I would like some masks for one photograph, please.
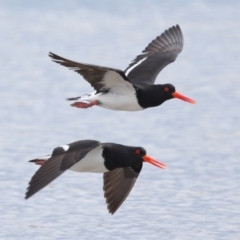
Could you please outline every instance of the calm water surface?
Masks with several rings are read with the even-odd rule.
[[[231,1],[226,4],[222,1],[210,4],[206,1],[183,2],[171,1],[163,4],[158,1],[132,1],[102,1],[74,1],[62,3],[53,0],[49,5],[30,1],[18,2],[0,1],[0,30],[1,34],[0,53],[0,104],[0,152],[0,239],[46,240],[51,239],[148,239],[176,240],[209,239],[240,239],[240,113],[239,109],[240,97],[240,25],[239,2]],[[173,83],[178,91],[196,100],[198,104],[194,105],[172,99],[160,107],[132,113],[111,111],[95,107],[87,110],[72,109],[64,99],[91,92],[91,88],[79,75],[51,62],[47,54],[50,51],[71,59],[89,63],[109,66],[124,69],[137,54],[154,38],[162,32],[176,23],[180,24],[185,38],[184,49],[175,63],[168,66],[159,76],[157,82]],[[134,188],[127,199],[114,216],[108,214],[103,196],[101,174],[82,174],[67,172],[26,202],[24,196],[28,181],[37,169],[35,165],[29,164],[27,160],[50,153],[54,147],[82,139],[94,139],[142,146],[146,148],[149,154],[167,164],[167,170],[161,170],[145,164]]]

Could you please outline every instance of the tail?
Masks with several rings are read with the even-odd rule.
[[[29,161],[30,162],[32,162],[36,164],[37,165],[42,165],[47,161],[43,159],[34,159]]]

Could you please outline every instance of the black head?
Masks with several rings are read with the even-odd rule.
[[[182,100],[186,101],[190,103],[195,103],[195,101],[177,92],[176,93],[175,87],[171,84],[160,84],[156,85],[151,85],[143,88],[137,89],[136,93],[137,95],[138,101],[140,106],[144,108],[159,106],[167,100],[174,98],[178,98]]]
[[[193,100],[179,93],[175,90],[175,86],[174,86],[171,84],[162,84],[164,85],[159,85],[161,89],[162,95],[165,100],[165,101],[173,98],[177,98],[187,102],[195,104],[196,102]]]
[[[164,101],[174,98],[173,93],[177,92],[176,91],[175,88],[176,87],[171,84],[164,84],[162,85],[157,85],[155,86],[159,86],[159,94],[161,97],[163,101]]]
[[[107,169],[112,170],[122,167],[131,167],[138,166],[142,165],[142,162],[147,162],[152,163],[152,164],[161,168],[165,168],[165,165],[149,156],[147,154],[145,149],[141,147],[136,147],[128,146],[112,143],[103,143],[103,156],[105,160],[105,165]]]

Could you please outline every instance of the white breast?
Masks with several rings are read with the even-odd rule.
[[[137,99],[134,92],[127,92],[129,93],[125,95],[117,94],[113,92],[108,92],[107,94],[101,93],[99,94],[98,99],[99,100],[101,104],[97,106],[101,107],[114,110],[125,111],[137,111],[142,110],[142,107],[138,104]]]
[[[104,159],[102,156],[102,152],[103,150],[101,146],[99,146],[92,150],[82,159],[69,169],[70,170],[78,172],[90,172],[101,173],[108,172],[104,164]]]
[[[138,111],[143,109],[138,103],[135,93],[136,92],[130,91],[125,91],[124,93],[120,93],[114,92],[111,90],[107,93],[101,93],[95,94],[95,93],[83,96],[82,98],[77,101],[82,102],[86,101],[91,102],[97,100],[100,102],[99,107],[101,107],[114,110],[125,111]]]

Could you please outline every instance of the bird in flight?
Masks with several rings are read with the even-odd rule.
[[[138,176],[142,168],[143,162],[148,162],[160,168],[165,168],[165,164],[162,163],[149,156],[144,148],[128,146],[114,143],[104,143],[94,140],[81,140],[76,142],[58,147],[53,150],[52,154],[28,161],[41,166],[32,177],[29,183],[25,197],[27,199],[49,184],[51,182],[67,170],[70,170],[78,172],[86,172],[103,173],[103,185],[104,194],[109,212],[113,215],[127,197],[135,183]]]
[[[118,69],[82,63],[69,60],[50,52],[49,55],[53,61],[71,69],[78,73],[87,81],[88,81],[95,90],[95,92],[78,97],[68,98],[69,101],[74,101],[71,106],[79,108],[88,108],[95,105],[101,107],[113,110],[126,111],[139,111],[151,107],[155,107],[160,105],[166,101],[173,98],[177,98],[193,104],[196,102],[195,101],[177,92],[172,84],[154,84],[157,76],[162,69],[170,63],[174,61],[182,50],[184,41],[182,32],[178,24],[167,30],[151,42],[129,65],[124,72]]]

